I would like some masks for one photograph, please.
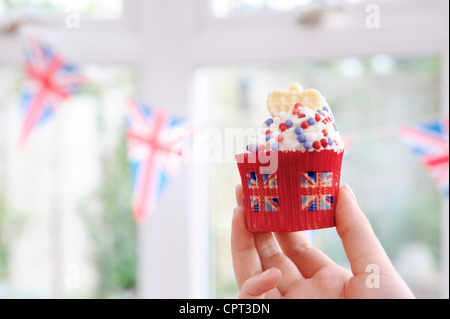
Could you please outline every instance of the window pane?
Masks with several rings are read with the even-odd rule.
[[[309,4],[313,2],[313,0],[210,0],[212,13],[217,17],[224,17],[231,14],[240,13],[248,14],[257,13],[268,10],[290,10],[300,5],[305,5]]]
[[[20,111],[20,98],[23,76],[21,67],[0,66],[0,298],[17,297],[35,298],[86,297],[128,297],[135,283],[136,273],[136,244],[135,227],[131,211],[131,187],[126,154],[123,112],[124,103],[136,92],[136,78],[133,70],[127,67],[90,65],[83,65],[82,72],[90,81],[80,92],[59,104],[57,111],[33,131],[26,146],[21,148],[17,142],[23,118]]]
[[[375,231],[397,269],[418,298],[438,296],[440,275],[447,270],[441,268],[441,208],[440,193],[429,174],[421,165],[418,158],[401,142],[398,134],[400,126],[432,118],[440,113],[440,58],[396,58],[385,55],[362,59],[351,57],[320,62],[299,62],[270,64],[208,67],[203,70],[209,74],[208,105],[213,108],[208,124],[221,129],[232,128],[258,128],[269,115],[265,105],[267,93],[276,88],[287,89],[292,81],[300,82],[305,88],[317,88],[323,93],[333,110],[340,131],[352,141],[344,161],[341,180],[352,187],[360,205],[371,222]],[[234,282],[229,245],[232,211],[235,206],[234,192],[235,186],[240,180],[236,163],[214,164],[210,165],[211,204],[216,260],[216,293],[218,297],[236,297],[237,289]],[[310,232],[314,244],[323,250],[338,263],[348,267],[348,263],[339,238],[333,228]],[[243,153],[245,149],[236,149],[235,153]]]
[[[29,14],[33,15],[37,14],[41,15],[46,14],[50,14],[65,15],[76,12],[83,16],[99,19],[119,19],[122,15],[122,11],[123,0],[79,0],[75,1],[65,0],[0,0],[0,14],[4,13],[15,14]]]

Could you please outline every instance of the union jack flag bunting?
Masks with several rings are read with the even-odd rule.
[[[301,173],[300,178],[301,201],[302,211],[308,211],[331,210],[333,205],[334,199],[332,195],[333,177],[333,172],[308,172],[304,173]]]
[[[136,222],[143,222],[151,213],[154,209],[169,181],[172,177],[178,173],[181,164],[186,156],[186,151],[192,136],[192,129],[186,126],[185,122],[171,117],[164,110],[151,110],[145,105],[133,100],[128,103],[128,128],[127,132],[128,148],[128,153],[132,171],[133,199],[132,198],[133,210],[133,216]]]
[[[342,135],[342,139],[344,146],[344,153],[343,158],[345,159],[348,155],[352,147],[353,141],[351,137],[347,135]]]
[[[41,42],[37,39],[33,38],[28,43],[25,49],[25,71],[27,79],[27,86],[22,98],[22,109],[24,113],[24,118],[20,134],[19,141],[23,146],[26,143],[32,131],[41,123],[48,119],[58,107],[60,102],[67,98],[85,82],[85,78],[79,74],[75,66],[64,61],[59,55],[55,54],[49,46]]]
[[[449,117],[447,113],[445,117],[436,119],[429,122],[411,126],[404,126],[401,130],[402,140],[419,156],[422,163],[431,173],[432,176],[444,195],[448,198],[449,194]]]
[[[253,212],[274,212],[278,211],[279,207],[279,200],[277,192],[277,181],[276,174],[264,174],[249,173],[247,176],[247,183],[250,193],[250,202],[251,208]]]

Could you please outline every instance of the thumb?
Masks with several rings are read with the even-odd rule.
[[[277,287],[281,279],[282,275],[280,270],[276,268],[271,268],[257,275],[253,276],[249,278],[244,282],[242,286],[239,294],[239,298],[244,299],[264,299],[266,292]]]
[[[350,263],[352,271],[354,275],[360,274],[365,272],[368,265],[376,265],[381,268],[390,271],[395,271],[390,261],[381,244],[374,233],[369,221],[364,214],[356,202],[356,198],[353,192],[346,183],[339,191],[335,214],[337,232],[341,239],[346,253]]]

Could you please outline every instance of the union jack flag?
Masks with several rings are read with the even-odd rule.
[[[185,156],[188,144],[192,136],[192,130],[186,126],[184,122],[170,117],[164,110],[158,110],[152,111],[145,105],[133,100],[128,103],[128,112],[129,116],[127,133],[128,147],[128,153],[132,171],[133,191],[133,215],[136,222],[143,222],[151,213],[160,199],[162,193],[167,186],[169,181],[179,170]]]
[[[276,174],[262,174],[264,186],[264,188],[268,188],[270,189],[277,188],[277,183]]]
[[[247,179],[248,187],[251,188],[256,188],[258,187],[256,173],[251,173],[247,174]]]
[[[260,200],[260,196],[250,196],[250,200],[251,208],[253,212],[259,212]]]
[[[276,197],[269,196],[265,196],[265,211],[269,211],[272,212],[278,211],[279,207],[279,199]]]
[[[266,212],[273,212],[278,211],[279,207],[279,201],[278,197],[267,196],[250,196],[251,208],[253,212],[259,212],[260,210],[260,201],[262,197],[263,197],[264,201],[264,208]]]
[[[85,82],[85,78],[79,74],[77,68],[73,65],[66,62],[58,55],[53,52],[49,46],[36,39],[31,39],[25,49],[25,71],[27,78],[27,88],[23,94],[22,103],[22,109],[24,112],[24,119],[19,139],[19,141],[23,146],[27,141],[30,134],[36,126],[48,119],[57,108],[59,102],[67,98]]]
[[[301,173],[300,177],[301,203],[302,210],[305,211],[331,210],[333,206],[334,198],[331,194],[333,192],[332,188],[333,184],[333,172],[311,172]]]
[[[306,211],[329,210],[332,209],[333,201],[333,196],[329,195],[319,195],[315,194],[317,195],[311,195],[301,196],[302,208],[305,212]]]
[[[413,150],[413,152],[420,156],[421,161],[426,168],[430,171],[432,176],[444,195],[448,197],[449,195],[449,118],[448,114],[444,118],[440,118],[429,122],[411,126],[406,126],[402,127],[401,132],[403,141]]]
[[[344,153],[343,158],[345,159],[348,155],[352,147],[352,142],[353,142],[351,137],[347,135],[342,135],[342,141],[344,145]]]
[[[331,187],[332,185],[332,179],[333,175],[332,172],[309,172],[305,173],[301,173],[300,177],[301,183],[301,187],[308,188],[327,187]]]
[[[279,200],[277,190],[277,181],[276,174],[264,174],[248,173],[247,176],[247,182],[248,188],[250,192],[250,200],[251,210],[254,212],[274,212],[278,211],[279,207]]]

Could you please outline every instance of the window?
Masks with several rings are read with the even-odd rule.
[[[48,15],[65,15],[75,12],[85,17],[96,19],[119,19],[122,15],[122,0],[110,0],[106,1],[96,0],[79,0],[81,1],[59,0],[0,0],[0,15],[7,12],[11,15],[15,15],[24,16],[29,15],[33,16]]]
[[[397,269],[418,298],[431,298],[439,296],[439,283],[444,277],[446,269],[442,269],[441,216],[440,192],[419,161],[401,141],[398,134],[401,125],[414,123],[440,114],[440,94],[441,60],[437,57],[425,57],[403,58],[386,55],[376,55],[368,58],[350,57],[317,62],[296,62],[217,66],[206,67],[204,71],[208,73],[208,105],[214,109],[210,117],[213,126],[222,128],[238,126],[243,129],[250,127],[258,128],[269,115],[265,105],[267,93],[275,88],[287,88],[292,81],[298,81],[305,86],[320,89],[332,108],[339,129],[352,143],[344,159],[341,181],[349,184],[356,194],[362,208],[370,220],[379,238]],[[235,205],[232,191],[240,178],[235,164],[210,164],[210,187],[213,197],[210,210],[213,214],[213,227],[217,236],[212,250],[216,257],[216,296],[229,297],[236,295],[229,248],[230,224],[232,211]],[[334,228],[309,232],[313,242],[339,264],[346,265],[347,260]],[[245,152],[245,149],[237,149],[236,153]],[[312,204],[311,209],[318,208]]]
[[[22,86],[22,71],[20,67],[0,66],[0,171],[0,297],[34,298],[89,297],[122,297],[134,288],[136,277],[136,231],[131,212],[129,178],[124,135],[123,106],[126,100],[137,91],[134,70],[121,66],[104,66],[92,64],[82,66],[83,74],[90,79],[90,84],[72,98],[62,103],[51,119],[36,128],[25,148],[18,145],[18,135],[22,120],[18,101]]]
[[[218,131],[230,128],[257,128],[266,116],[265,101],[267,92],[277,87],[283,88],[293,81],[321,89],[335,111],[340,130],[352,138],[353,145],[346,157],[342,179],[352,186],[400,271],[406,259],[425,270],[430,286],[423,287],[424,278],[402,272],[408,278],[419,278],[413,289],[421,296],[432,296],[441,282],[448,282],[448,254],[443,248],[448,247],[448,219],[438,229],[440,202],[434,185],[415,157],[393,138],[392,129],[401,122],[408,123],[439,112],[439,87],[448,87],[448,41],[444,33],[448,28],[448,0],[414,0],[374,1],[381,9],[381,27],[374,29],[366,25],[368,1],[356,1],[353,10],[322,15],[322,24],[299,24],[300,16],[318,1],[201,0],[189,1],[70,1],[78,7],[67,7],[68,1],[44,0],[0,1],[0,193],[0,223],[15,231],[6,239],[19,246],[3,245],[6,232],[0,233],[0,278],[9,267],[24,274],[24,262],[35,262],[39,257],[27,259],[24,252],[42,249],[45,245],[52,249],[52,264],[39,261],[41,276],[19,287],[20,277],[0,279],[0,293],[26,295],[25,287],[41,287],[39,295],[74,293],[79,297],[90,296],[115,289],[106,285],[109,268],[101,268],[101,278],[83,266],[92,252],[65,251],[61,259],[57,254],[71,239],[92,240],[98,220],[94,219],[90,229],[81,227],[81,211],[128,210],[124,203],[130,194],[116,192],[116,182],[104,185],[102,176],[121,181],[127,168],[124,164],[119,106],[125,92],[136,92],[148,104]],[[138,247],[136,296],[143,298],[186,298],[235,297],[237,292],[229,250],[230,219],[234,203],[234,185],[240,181],[233,155],[216,163],[189,163],[168,189],[151,218],[138,229],[138,246],[126,241],[99,243],[107,248],[116,243],[131,255],[121,254],[119,265],[133,261],[133,247]],[[82,66],[101,84],[99,89],[76,97],[62,108],[57,120],[32,135],[37,142],[27,151],[35,162],[25,166],[26,157],[16,150],[14,127],[19,121],[17,93],[21,82],[21,42],[29,31],[35,32],[71,61]],[[332,229],[309,233],[316,243],[339,263],[346,261]],[[50,236],[24,242],[25,233],[34,235],[59,223],[74,222],[74,233],[62,232],[63,242],[50,242]],[[64,182],[62,202],[71,201],[62,215],[50,215],[61,203],[50,200],[59,180]],[[354,176],[374,176],[374,171],[383,169],[383,174],[391,173],[389,189],[379,182],[364,184]],[[126,272],[118,276],[123,296],[135,296],[130,287],[134,273]],[[64,176],[56,179],[51,160],[58,148],[65,149],[59,161]],[[76,275],[77,267],[88,280],[80,282],[80,288],[60,270]],[[402,154],[392,160],[377,157],[380,150],[389,154]],[[10,178],[13,173],[26,177],[31,190],[18,178]],[[4,256],[10,254],[14,265],[5,267]],[[113,265],[117,260],[101,259],[102,265]],[[28,207],[39,197],[44,206]],[[395,112],[392,116],[383,116],[379,108]],[[39,211],[29,224],[28,214],[35,209]],[[95,189],[100,190],[93,198],[83,196]],[[395,232],[400,222],[407,223],[402,232]],[[127,220],[124,236],[133,231]],[[400,187],[395,196],[385,190]],[[387,209],[379,214],[378,201]],[[17,197],[26,190],[31,198]],[[418,186],[422,192],[410,202],[406,199],[418,194]],[[118,220],[108,220],[111,230]],[[100,193],[113,201],[99,200]],[[95,138],[82,144],[89,134]],[[26,215],[25,221],[11,217]],[[441,296],[448,297],[448,285]],[[88,180],[97,184],[83,186]],[[79,178],[73,185],[67,181]],[[9,253],[4,247],[15,247]],[[60,271],[52,275],[51,268]],[[76,23],[79,12],[80,28]]]
[[[309,4],[313,2],[312,0],[224,0],[211,0],[211,10],[214,16],[219,17],[225,17],[229,15],[238,14],[253,14],[262,12],[270,10],[274,10],[283,11],[294,9],[296,6]]]
[[[124,130],[123,105],[138,91],[136,64],[139,58],[139,35],[131,35],[129,22],[126,18],[123,0],[101,1],[4,1],[0,1],[0,32],[0,155],[0,297],[132,297],[136,285],[137,259],[136,228],[131,216],[129,176]],[[82,91],[63,103],[55,116],[34,131],[31,142],[22,150],[17,144],[18,128],[22,120],[20,112],[20,95],[24,81],[22,46],[29,34],[38,37],[69,61],[79,66],[89,81]],[[104,42],[105,36],[112,40]]]

